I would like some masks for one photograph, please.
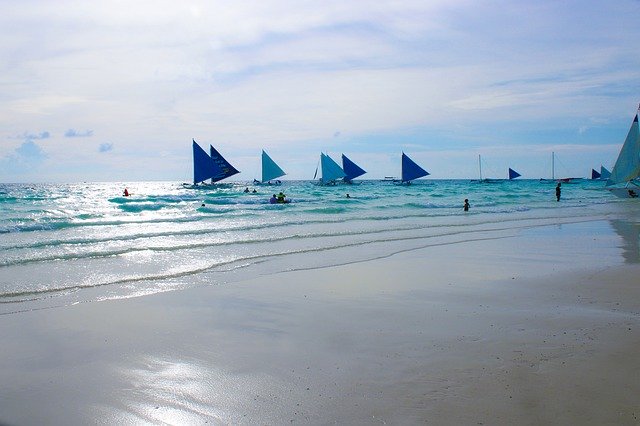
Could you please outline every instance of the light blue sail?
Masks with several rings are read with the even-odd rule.
[[[611,172],[603,166],[601,166],[600,171],[600,178],[603,179],[609,179],[611,175]]]
[[[264,183],[282,176],[286,174],[269,156],[263,149],[262,151],[262,177],[261,182]]]
[[[345,182],[350,182],[354,179],[366,173],[366,171],[360,167],[343,154],[342,153],[342,158],[343,170],[346,176],[342,177]]]
[[[640,176],[640,134],[638,122],[638,115],[636,115],[620,152],[617,160],[606,183],[606,186],[630,182]]]
[[[194,176],[194,180],[193,178],[194,185],[211,178],[218,174],[218,170],[216,166],[209,155],[193,140],[193,154]]]
[[[321,169],[322,175],[320,181],[325,184],[335,182],[335,180],[340,179],[346,176],[345,172],[342,169],[338,164],[327,155],[321,152]]]
[[[520,174],[516,171],[511,168],[509,168],[508,171],[508,176],[509,180],[511,180],[517,178],[521,176],[521,174]]]
[[[429,172],[428,172],[418,165],[412,160],[403,152],[402,155],[402,173],[401,182],[409,182],[412,180],[429,175]]]
[[[216,167],[216,174],[212,178],[212,183],[216,182],[229,177],[240,172],[232,166],[217,150],[210,145],[211,158]]]

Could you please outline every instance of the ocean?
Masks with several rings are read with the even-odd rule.
[[[230,183],[204,189],[188,189],[175,182],[88,183],[62,184],[0,184],[0,314],[101,300],[132,297],[204,285],[221,285],[245,278],[291,270],[315,268],[383,257],[406,250],[481,238],[505,238],[523,228],[567,221],[602,219],[633,200],[619,200],[603,190],[604,182],[585,180],[563,185],[561,202],[555,200],[555,183],[532,180],[522,180],[482,183],[465,180],[441,180],[425,179],[403,186],[384,181],[362,181],[354,185],[319,186],[309,181],[284,181],[278,186],[254,186],[246,182]],[[283,191],[290,204],[269,204],[270,195]],[[465,197],[470,201],[470,212],[462,211]],[[125,187],[131,194],[128,198],[122,195]],[[245,186],[258,192],[244,193]]]

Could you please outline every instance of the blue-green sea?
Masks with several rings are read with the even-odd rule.
[[[243,277],[367,260],[421,247],[469,240],[489,231],[500,237],[523,227],[608,217],[633,200],[619,200],[604,190],[603,182],[585,180],[563,185],[560,203],[555,199],[555,183],[526,180],[482,183],[465,180],[434,180],[424,179],[407,186],[384,181],[364,181],[351,185],[319,186],[309,181],[284,181],[280,186],[256,186],[243,182],[222,184],[201,189],[189,189],[176,182],[77,183],[71,184],[0,184],[0,314],[90,301],[137,296],[201,285],[221,285]],[[269,204],[269,197],[281,190],[291,202],[287,204]],[[470,211],[462,209],[465,197],[470,200]],[[123,196],[125,186],[132,195]]]

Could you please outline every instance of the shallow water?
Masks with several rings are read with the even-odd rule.
[[[465,180],[424,180],[405,187],[381,181],[365,181],[352,185],[319,186],[307,181],[284,182],[281,186],[258,186],[256,194],[243,192],[247,183],[230,183],[204,189],[188,189],[175,182],[139,182],[126,184],[131,196],[121,196],[125,184],[111,183],[45,184],[0,184],[0,314],[84,301],[137,296],[196,285],[224,283],[231,279],[231,272],[250,270],[254,273],[268,273],[291,269],[316,267],[369,259],[429,244],[440,244],[477,238],[479,233],[491,231],[497,239],[508,236],[519,228],[561,221],[589,220],[618,214],[630,201],[616,199],[604,190],[602,182],[584,180],[574,184],[564,184],[561,203],[555,201],[555,184],[531,180],[482,183]],[[292,202],[285,205],[273,205],[268,202],[271,193],[283,191]],[[465,214],[461,208],[466,197],[470,200],[471,210]]]

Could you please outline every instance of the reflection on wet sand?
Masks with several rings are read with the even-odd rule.
[[[610,220],[610,224],[615,231],[622,239],[622,253],[625,263],[629,263],[632,264],[640,262],[640,223],[617,219],[615,220]]]

